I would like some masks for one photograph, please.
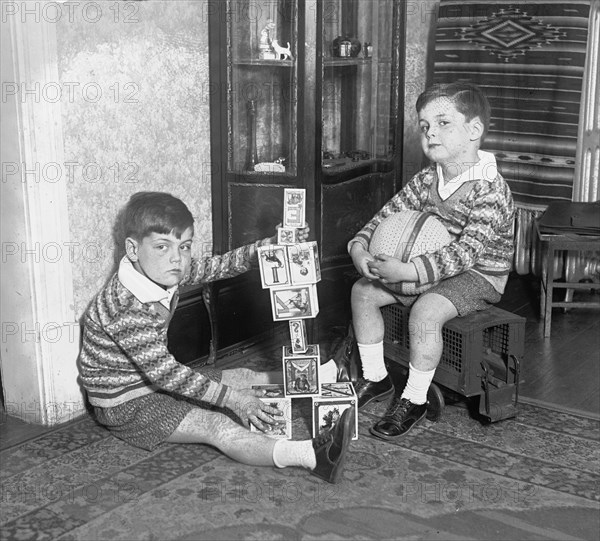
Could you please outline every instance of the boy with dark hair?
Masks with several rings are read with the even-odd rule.
[[[490,106],[483,92],[475,85],[464,83],[435,84],[420,95],[416,103],[423,151],[433,163],[413,177],[358,233],[349,243],[348,248],[355,267],[362,276],[353,286],[351,298],[353,322],[364,376],[356,385],[359,409],[374,400],[381,401],[394,395],[385,414],[370,430],[373,435],[388,440],[401,437],[426,415],[427,393],[442,355],[442,328],[447,321],[486,308],[500,300],[512,265],[514,206],[510,189],[498,171],[493,154],[479,150],[490,121]],[[372,234],[385,217],[405,210],[415,210],[433,214],[447,228],[452,240],[450,244],[406,262],[384,255],[372,256],[368,250]],[[398,302],[411,307],[409,319],[410,341],[408,380],[403,390],[395,389],[384,363],[384,325],[380,307]],[[419,295],[400,295],[387,288],[386,284],[404,282],[435,285]]]
[[[123,213],[126,255],[121,260],[118,271],[92,301],[84,316],[83,342],[79,365],[81,381],[98,420],[116,436],[133,445],[150,450],[164,442],[210,444],[235,460],[251,465],[302,466],[328,482],[336,482],[340,477],[352,432],[352,418],[350,413],[328,432],[313,440],[295,441],[275,439],[248,429],[250,423],[263,431],[267,426],[282,422],[280,411],[258,399],[265,392],[251,390],[252,385],[276,382],[273,374],[243,369],[220,370],[203,368],[197,371],[177,362],[167,349],[167,329],[177,304],[179,285],[204,283],[235,276],[250,269],[259,246],[275,243],[275,238],[267,238],[224,254],[200,260],[191,257],[194,218],[184,203],[170,194],[158,192],[141,192],[132,196]],[[232,410],[245,426],[238,424],[224,412],[210,406]],[[306,240],[309,232],[307,227],[300,231],[300,240]]]

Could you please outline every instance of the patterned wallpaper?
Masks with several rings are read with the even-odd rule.
[[[419,94],[427,87],[427,73],[431,69],[428,63],[432,48],[439,4],[439,0],[419,0],[419,2],[407,2],[406,45],[405,84],[403,160],[403,180],[404,184],[417,172],[422,168],[423,155],[420,142],[415,104]]]
[[[185,201],[195,218],[194,253],[211,250],[212,230],[210,176],[209,88],[207,11],[205,0],[171,2],[135,2],[95,3],[95,10],[74,11],[74,16],[60,21],[57,33],[60,79],[63,90],[62,109],[71,240],[73,244],[73,265],[76,316],[80,316],[93,296],[111,275],[121,247],[114,244],[113,229],[117,214],[133,192],[146,190],[169,192]]]
[[[167,191],[181,198],[188,204],[196,220],[194,250],[196,254],[212,250],[212,223],[210,181],[209,80],[208,67],[208,32],[206,0],[94,3],[94,10],[73,10],[73,17],[60,19],[57,27],[60,78],[63,91],[62,101],[71,242],[75,243],[72,251],[76,316],[80,316],[94,295],[114,271],[121,247],[114,244],[113,227],[119,210],[133,193],[144,190]],[[418,95],[425,87],[428,50],[437,12],[438,0],[422,0],[411,4],[407,9],[404,158],[404,183],[421,167],[422,154],[419,142],[414,104]]]

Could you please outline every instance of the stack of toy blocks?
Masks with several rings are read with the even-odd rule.
[[[316,283],[321,279],[318,247],[315,241],[298,243],[297,230],[305,227],[305,189],[284,189],[284,215],[282,227],[278,229],[277,245],[259,247],[258,255],[262,286],[270,290],[273,321],[289,321],[290,344],[282,347],[283,385],[260,386],[268,391],[264,400],[274,403],[278,401],[287,400],[280,409],[286,408],[286,430],[279,431],[273,436],[291,438],[291,398],[311,398],[313,405],[313,436],[333,425],[345,409],[356,404],[356,395],[351,383],[321,383],[319,375],[320,349],[318,344],[308,344],[305,320],[316,317],[319,311]],[[356,413],[354,438],[357,439],[357,417]]]

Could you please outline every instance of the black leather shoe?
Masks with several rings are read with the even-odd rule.
[[[378,382],[374,382],[361,378],[355,383],[355,390],[358,400],[358,408],[360,409],[372,401],[381,401],[386,399],[392,395],[394,391],[394,386],[389,375],[387,375],[384,379]]]
[[[355,382],[362,377],[362,369],[360,357],[357,344],[354,335],[352,324],[350,324],[346,335],[337,345],[332,352],[331,358],[335,362],[337,369],[337,382]]]
[[[370,428],[370,434],[386,440],[392,440],[404,435],[414,426],[425,417],[427,410],[427,404],[418,405],[413,403],[407,399],[403,399],[396,395],[380,421]]]
[[[315,452],[317,464],[314,470],[311,471],[312,474],[330,483],[337,483],[342,474],[346,456],[346,452],[350,441],[353,436],[355,415],[354,410],[354,405],[344,411],[334,426],[326,432],[313,439],[313,448]]]

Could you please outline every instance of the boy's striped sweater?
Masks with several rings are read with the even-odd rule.
[[[80,378],[91,405],[101,407],[112,407],[144,395],[160,390],[221,406],[226,403],[231,389],[220,383],[220,371],[212,370],[208,373],[197,372],[176,361],[167,348],[167,331],[174,307],[171,312],[159,302],[142,302],[124,286],[116,273],[92,301],[83,318],[83,341],[79,361]],[[180,285],[206,283],[238,275],[250,269],[257,246],[269,241],[266,239],[257,243],[239,248],[221,256],[215,256],[200,260],[193,259],[190,273]]]
[[[513,231],[514,205],[510,189],[500,174],[494,168],[495,178],[491,179],[478,178],[464,182],[447,200],[439,196],[437,167],[433,165],[416,174],[403,189],[394,196],[356,235],[348,244],[348,250],[355,241],[368,249],[372,234],[381,221],[391,214],[405,210],[416,210],[430,213],[440,220],[450,233],[453,242],[437,251],[417,256],[411,260],[416,266],[420,284],[434,283],[471,269],[479,273],[490,282],[499,293],[503,293],[512,265],[514,250]]]

